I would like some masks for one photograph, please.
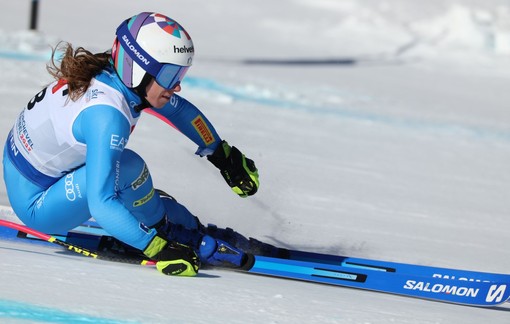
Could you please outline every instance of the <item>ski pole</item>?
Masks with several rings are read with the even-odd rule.
[[[26,226],[12,222],[4,220],[0,220],[0,226],[4,226],[9,228],[14,229],[33,236],[45,241],[58,245],[66,249],[79,254],[96,259],[125,263],[133,264],[148,265],[155,265],[155,261],[149,260],[145,260],[141,258],[130,258],[112,255],[104,255],[99,252],[89,250],[66,242],[58,239],[56,237],[37,231]]]

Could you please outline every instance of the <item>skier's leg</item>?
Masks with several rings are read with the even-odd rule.
[[[192,230],[200,230],[203,226],[200,222],[198,218],[191,213],[186,207],[179,203],[178,203],[176,199],[167,193],[160,189],[156,189],[156,191],[160,197],[166,212],[167,222],[178,225],[182,226],[187,229]]]
[[[86,201],[81,190],[86,188],[76,182],[75,176],[75,172],[68,174],[47,189],[43,188],[24,177],[12,163],[4,153],[3,165],[4,167],[4,179],[7,190],[8,197],[13,210],[21,221],[28,226],[37,230],[49,233],[64,233],[89,219],[90,215]]]
[[[143,158],[133,151],[125,148],[121,157],[120,166],[120,176],[117,195],[119,199],[123,204],[135,217],[140,223],[149,226],[156,224],[165,215],[165,208],[162,201],[154,188],[151,175]]]
[[[204,264],[219,266],[228,266],[243,267],[249,260],[249,256],[240,249],[236,248],[225,242],[207,235],[203,231],[204,227],[199,221],[197,217],[190,213],[186,207],[179,203],[172,197],[164,192],[158,190],[166,210],[166,215],[159,223],[155,225],[156,229],[171,241],[176,241],[182,244],[194,247]]]
[[[230,228],[218,228],[215,224],[202,225],[198,218],[192,214],[182,205],[177,202],[172,196],[161,190],[156,190],[161,197],[167,213],[164,222],[170,228],[164,229],[165,233],[171,232],[170,237],[183,244],[194,246],[199,242],[204,234],[225,242],[234,247],[247,253],[275,257],[285,257],[285,250],[252,238],[248,238]]]
[[[51,233],[64,233],[78,226],[91,217],[87,202],[86,181],[86,165],[68,174],[46,189],[34,184],[23,176],[4,154],[4,177],[10,202],[17,216],[28,226],[41,231]],[[158,194],[148,195],[153,190],[152,181],[143,159],[131,150],[125,150],[122,155],[120,163],[121,172],[120,172],[118,197],[132,213],[140,223],[153,224],[160,220],[165,213],[164,207]],[[143,200],[143,204],[137,203]]]

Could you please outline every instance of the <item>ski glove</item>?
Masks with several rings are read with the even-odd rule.
[[[234,146],[231,147],[227,142],[223,140],[213,153],[207,157],[209,161],[219,169],[221,174],[227,183],[235,193],[244,198],[245,197],[253,195],[257,192],[259,186],[258,171],[253,161],[247,158]]]
[[[195,276],[198,272],[200,266],[200,262],[198,257],[194,250],[188,246],[174,242],[169,242],[165,239],[156,235],[152,240],[144,251],[143,251],[146,256],[156,261],[156,268],[164,274],[168,275],[191,276]]]

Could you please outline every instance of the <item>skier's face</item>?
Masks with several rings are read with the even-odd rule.
[[[179,83],[172,89],[168,90],[162,87],[153,79],[149,83],[146,89],[146,99],[150,104],[154,108],[161,108],[168,103],[173,94],[181,91],[181,87]]]

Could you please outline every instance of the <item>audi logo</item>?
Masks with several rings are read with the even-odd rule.
[[[67,175],[66,174],[65,180],[65,184],[66,198],[70,201],[74,201],[76,198],[76,194],[74,190],[74,182],[73,184],[74,176],[74,172]]]

